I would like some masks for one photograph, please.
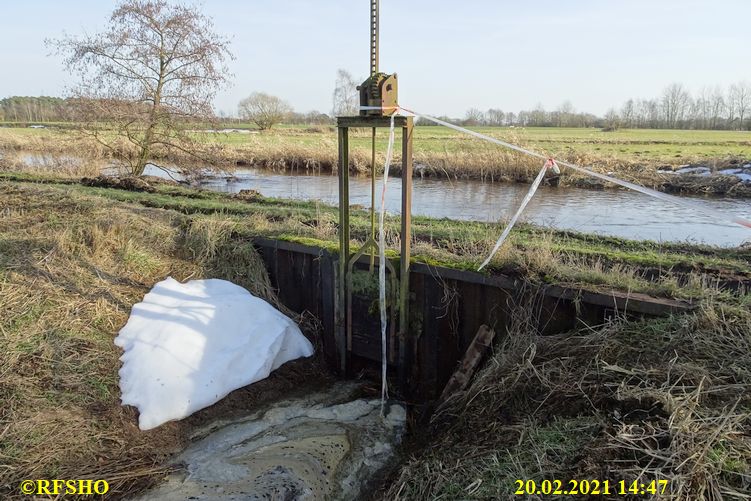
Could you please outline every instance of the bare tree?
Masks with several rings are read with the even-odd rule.
[[[573,117],[575,110],[573,105],[570,100],[566,100],[560,105],[556,111],[557,118],[556,122],[559,127],[566,127],[571,126],[573,121]]]
[[[488,125],[497,126],[502,126],[504,122],[505,114],[502,110],[498,109],[494,109],[490,108],[485,114]]]
[[[463,121],[461,122],[465,125],[474,126],[478,125],[482,125],[485,119],[484,113],[480,110],[476,108],[470,108],[466,113]]]
[[[737,114],[738,118],[738,130],[743,130],[744,119],[748,112],[751,105],[751,87],[748,82],[738,82],[738,83],[731,85],[728,96],[728,107],[732,109],[731,115]],[[734,120],[734,116],[731,116],[731,122],[730,126],[732,127],[732,120]]]
[[[332,116],[356,116],[359,112],[359,94],[357,88],[358,84],[349,72],[343,69],[338,69],[333,98]]]
[[[538,103],[535,108],[529,114],[529,126],[544,126],[546,123],[548,118],[548,114],[541,103]]]
[[[711,120],[711,89],[704,87],[700,90],[699,94],[695,100],[696,106],[696,128],[700,129],[704,129],[708,128]]]
[[[663,92],[661,104],[666,127],[671,128],[675,128],[680,120],[682,120],[689,104],[690,96],[681,83],[673,83],[666,88]]]
[[[633,99],[628,99],[624,104],[621,109],[620,118],[620,122],[624,127],[629,128],[633,128],[634,124],[635,116],[635,105]]]
[[[618,113],[615,108],[610,108],[606,113],[604,118],[605,124],[604,131],[614,131],[618,129],[620,124],[620,118]]]
[[[248,97],[240,101],[238,108],[240,117],[253,122],[262,130],[270,129],[275,125],[284,121],[293,111],[291,106],[283,100],[275,96],[260,92],[255,92]]]
[[[711,117],[710,128],[714,129],[718,127],[722,115],[726,108],[726,103],[721,87],[715,87],[712,92],[710,99],[710,113]]]
[[[177,150],[188,155],[197,155],[186,126],[192,121],[204,121],[213,117],[212,102],[215,93],[227,83],[228,71],[224,62],[232,58],[227,40],[213,32],[213,22],[193,7],[171,4],[164,0],[123,0],[114,11],[104,32],[96,34],[47,41],[60,54],[65,55],[65,68],[81,77],[81,84],[73,90],[73,95],[81,106],[79,120],[83,121],[83,131],[111,150],[129,165],[132,174],[140,176],[153,155]]]

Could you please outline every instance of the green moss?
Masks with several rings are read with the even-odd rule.
[[[354,270],[351,275],[352,285],[352,290],[353,294],[360,294],[371,297],[378,297],[379,287],[378,274],[365,271]]]

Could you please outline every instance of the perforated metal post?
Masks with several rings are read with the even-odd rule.
[[[373,76],[378,73],[379,53],[379,49],[378,45],[379,41],[379,0],[371,0],[370,36],[370,75]]]
[[[370,76],[373,77],[378,73],[379,51],[379,0],[371,0],[370,23]],[[375,178],[376,140],[376,128],[373,127],[371,137],[372,146],[371,155],[371,236],[375,239],[375,186],[376,182]],[[370,255],[370,270],[373,271],[375,258],[374,250]]]

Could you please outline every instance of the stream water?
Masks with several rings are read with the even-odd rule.
[[[523,220],[545,226],[637,239],[646,239],[658,241],[686,241],[723,246],[735,246],[751,240],[751,231],[747,228],[716,220],[695,211],[654,199],[639,193],[622,190],[591,190],[542,186],[530,203],[523,216]],[[527,184],[490,183],[470,180],[421,179],[416,177],[413,184],[413,214],[441,218],[490,222],[502,221],[512,215],[529,188]],[[338,197],[337,177],[329,175],[282,174],[254,169],[236,171],[235,178],[213,177],[205,178],[198,184],[204,188],[224,192],[238,192],[243,189],[253,189],[268,197],[315,200],[336,204]],[[697,203],[727,214],[751,218],[751,201],[743,199],[692,197]],[[362,176],[350,178],[350,203],[370,207],[370,178]],[[389,183],[386,205],[389,212],[399,214],[401,201],[401,181],[397,177]],[[376,190],[381,190],[379,178]]]
[[[657,241],[703,243],[726,247],[736,246],[751,241],[751,230],[722,220],[718,221],[697,211],[671,204],[631,191],[618,189],[594,190],[541,186],[522,216],[522,220],[544,226],[635,239],[645,239]],[[491,183],[474,180],[418,179],[413,180],[413,215],[487,222],[504,221],[514,213],[529,188],[528,184]],[[325,174],[278,173],[252,168],[236,170],[234,177],[208,176],[197,183],[201,187],[216,191],[233,193],[252,188],[269,197],[320,201],[336,205],[338,200],[338,182],[336,176]],[[751,200],[739,198],[705,197],[690,197],[696,203],[723,213],[751,219]],[[370,179],[365,176],[352,176],[350,180],[350,203],[370,207]],[[389,213],[399,213],[401,204],[401,181],[396,177],[389,184],[386,203]],[[61,159],[50,155],[28,154],[20,156],[27,165],[44,165]],[[166,172],[149,165],[145,174],[168,178]],[[64,157],[64,161],[75,161],[70,157]],[[380,191],[380,178],[376,187]]]

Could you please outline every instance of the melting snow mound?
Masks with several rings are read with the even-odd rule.
[[[141,302],[134,306],[129,319],[115,340],[115,344],[124,350],[121,360],[123,365],[119,372],[122,404],[136,406],[139,411],[139,428],[146,431],[168,421],[181,419],[220,400],[233,390],[263,379],[287,361],[313,355],[313,347],[291,320],[265,301],[252,295],[245,289],[228,281],[216,279],[190,281],[182,284],[171,277],[156,284]]]

